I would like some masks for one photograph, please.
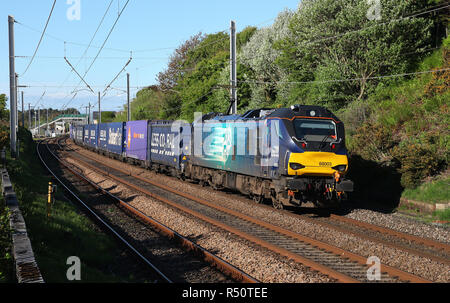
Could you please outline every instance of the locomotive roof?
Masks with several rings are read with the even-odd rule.
[[[251,110],[248,111],[242,115],[225,115],[218,113],[210,113],[203,116],[202,119],[204,121],[225,121],[248,120],[257,120],[274,119],[278,118],[283,119],[287,119],[291,120],[295,118],[303,117],[312,118],[331,118],[337,122],[341,122],[334,114],[324,107],[312,105],[296,105],[289,108],[282,108],[274,109],[266,108]]]

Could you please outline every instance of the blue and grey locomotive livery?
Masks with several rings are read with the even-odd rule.
[[[257,202],[271,200],[275,208],[282,208],[287,205],[299,206],[308,201],[312,202],[317,206],[330,206],[343,199],[353,190],[353,182],[344,178],[348,168],[348,158],[345,143],[345,132],[343,123],[327,109],[317,106],[296,105],[289,108],[251,110],[242,115],[227,115],[212,113],[197,117],[193,123],[174,121],[151,121],[147,120],[79,126],[74,127],[71,136],[75,142],[107,155],[144,166],[159,172],[163,172],[218,189],[229,189],[238,191],[253,198]]]

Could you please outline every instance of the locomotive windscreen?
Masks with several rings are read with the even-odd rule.
[[[302,119],[294,119],[294,126],[297,139],[301,140],[312,141],[320,141],[330,142],[336,140],[336,126],[334,122],[330,120],[324,120]]]

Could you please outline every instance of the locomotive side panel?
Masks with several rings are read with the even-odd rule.
[[[194,126],[194,154],[191,159],[193,165],[233,172],[246,175],[264,178],[275,178],[278,176],[279,156],[279,143],[277,131],[270,131],[270,125],[265,121],[253,121],[208,121],[202,125],[198,124]]]

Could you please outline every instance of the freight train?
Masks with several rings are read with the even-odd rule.
[[[299,206],[306,202],[311,202],[318,207],[338,206],[340,201],[347,198],[347,194],[353,191],[353,182],[345,178],[348,168],[348,160],[343,122],[325,108],[318,106],[295,105],[288,108],[248,110],[244,115],[226,115],[218,113],[212,113],[197,116],[193,123],[178,121],[161,121],[147,120],[75,126],[70,128],[70,137],[77,144],[105,155],[163,173],[175,176],[183,180],[208,185],[216,189],[230,189],[249,196],[256,202],[271,201],[275,208],[280,209],[286,206]]]

